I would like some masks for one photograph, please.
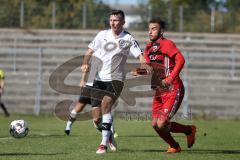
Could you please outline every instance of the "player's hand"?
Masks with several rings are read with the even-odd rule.
[[[164,88],[168,88],[170,84],[168,83],[167,82],[164,78],[161,82],[161,86]]]
[[[131,75],[136,76],[138,76],[139,75],[136,70],[137,69],[135,69],[131,71]]]
[[[142,63],[140,68],[143,69],[147,69],[145,70],[149,73],[147,74],[152,74],[153,72],[153,68],[149,65],[145,63],[144,64]]]
[[[173,86],[172,85],[170,81],[167,81],[170,79],[165,79],[161,81],[161,87],[160,88],[164,91],[171,90]]]
[[[147,75],[151,74],[151,71],[150,71],[145,68],[138,68],[134,69],[131,73],[133,76],[143,75]]]

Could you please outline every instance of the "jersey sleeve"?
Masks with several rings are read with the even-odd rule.
[[[93,40],[93,42],[92,40],[88,46],[88,48],[92,49],[94,52],[98,50],[101,46],[101,40],[103,37],[104,32],[103,34],[103,32],[105,31],[100,31],[102,32],[99,32]]]
[[[180,52],[176,52],[178,53],[174,56],[175,60],[175,65],[169,76],[165,78],[167,79],[164,79],[168,82],[167,83],[171,84],[176,77],[179,77],[179,75],[184,65],[185,61],[184,57],[183,56]]]
[[[173,42],[169,40],[168,42],[167,40],[166,49],[167,50],[166,53],[167,53],[170,58],[171,56],[171,58],[179,52],[181,52],[179,50],[174,43],[175,42]]]
[[[142,51],[137,41],[133,38],[131,39],[130,54],[131,54],[136,58],[142,54]]]

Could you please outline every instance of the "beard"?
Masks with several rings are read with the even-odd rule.
[[[150,38],[150,41],[153,42],[157,41],[158,39],[162,37],[162,32],[158,32],[158,35],[156,37]]]

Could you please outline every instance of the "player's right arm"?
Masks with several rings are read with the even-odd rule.
[[[89,48],[86,52],[84,56],[83,62],[81,68],[81,76],[82,74],[80,82],[80,87],[81,87],[85,86],[87,77],[87,73],[89,72],[89,68],[90,68],[89,62],[91,58],[94,51],[93,50]]]

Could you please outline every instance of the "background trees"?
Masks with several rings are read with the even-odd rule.
[[[21,27],[28,28],[45,28],[68,29],[76,29],[83,28],[94,29],[105,28],[108,24],[107,19],[107,15],[112,8],[100,0],[43,0],[1,0],[0,11],[0,27],[5,28],[17,28]],[[133,28],[141,30],[146,29],[148,20],[153,17],[160,17],[166,21],[169,31],[200,32],[211,32],[236,33],[240,32],[240,1],[232,0],[154,0],[138,0],[139,9],[137,14],[141,15],[142,23]],[[20,12],[22,3],[24,3],[24,24],[21,24]]]

